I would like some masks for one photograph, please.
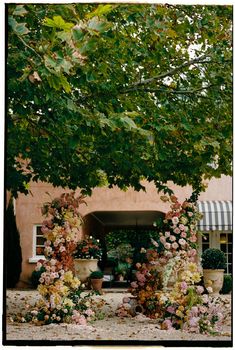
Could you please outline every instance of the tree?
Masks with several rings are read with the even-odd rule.
[[[16,223],[13,206],[13,201],[11,197],[8,207],[6,211],[5,222],[5,234],[4,236],[6,249],[5,252],[5,264],[6,284],[7,288],[14,288],[19,280],[21,272],[22,256],[21,248],[20,243],[20,238]]]
[[[7,139],[6,154],[6,187],[16,196],[18,191],[28,193],[28,181],[45,181],[57,186],[75,188],[80,187],[84,193],[90,194],[92,188],[105,184],[118,186],[122,189],[132,186],[137,190],[143,189],[142,180],[154,181],[157,189],[167,191],[166,182],[170,180],[179,185],[191,184],[196,192],[203,189],[203,179],[231,174],[232,144],[232,6],[182,6],[177,5],[78,4],[71,4],[40,4],[8,5],[8,42],[7,75],[8,111],[6,122]]]

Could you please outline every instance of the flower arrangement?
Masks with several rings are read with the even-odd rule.
[[[77,244],[74,254],[73,253],[74,258],[83,259],[100,259],[102,255],[102,250],[100,246],[99,240],[94,238],[91,236],[89,237],[84,239]]]
[[[200,285],[202,274],[202,268],[196,261],[195,257],[197,252],[196,237],[197,229],[197,221],[201,219],[200,213],[198,213],[196,205],[187,201],[182,204],[179,203],[177,197],[173,196],[169,198],[164,195],[163,200],[171,202],[171,209],[166,215],[163,221],[160,234],[158,240],[152,240],[153,247],[149,249],[145,250],[147,262],[142,264],[137,263],[136,280],[132,282],[129,291],[135,298],[137,304],[140,305],[140,310],[148,317],[158,319],[162,329],[179,329],[191,332],[211,334],[218,332],[222,321],[224,317],[221,311],[222,300],[219,298],[212,299],[208,294],[210,286],[207,291]],[[126,301],[118,307],[117,314],[122,317],[127,316],[131,316],[132,310]],[[169,280],[174,273],[174,283],[172,289],[167,288]]]
[[[95,318],[95,313],[92,308],[91,293],[81,297],[83,287],[80,280],[73,275],[73,260],[72,255],[76,248],[78,239],[80,235],[82,220],[77,207],[84,202],[82,197],[75,198],[74,193],[69,194],[62,194],[60,198],[56,198],[51,202],[44,205],[41,212],[48,217],[43,223],[42,231],[46,240],[44,253],[46,259],[38,262],[35,271],[42,271],[39,280],[38,290],[41,296],[33,309],[27,312],[23,319],[38,324],[44,324],[66,322],[76,323],[83,325]]]

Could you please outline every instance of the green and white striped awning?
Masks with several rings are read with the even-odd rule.
[[[199,230],[204,231],[209,231],[214,230],[225,231],[232,230],[232,201],[200,201],[199,200],[198,205],[199,213],[200,211],[203,215],[203,219],[199,221],[199,225],[198,226]]]

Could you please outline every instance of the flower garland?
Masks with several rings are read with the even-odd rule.
[[[75,251],[80,234],[82,219],[78,210],[79,205],[84,202],[82,196],[75,199],[74,192],[63,194],[51,202],[45,203],[42,209],[42,214],[50,217],[43,221],[42,230],[45,241],[45,249],[44,251],[45,259],[38,262],[35,270],[39,270],[43,271],[39,280],[38,290],[41,297],[31,311],[27,312],[23,318],[25,322],[32,322],[38,324],[44,324],[65,322],[83,325],[95,318],[95,313],[92,308],[94,301],[90,299],[91,293],[81,297],[81,293],[84,291],[80,280],[74,276],[73,258],[72,255]]]

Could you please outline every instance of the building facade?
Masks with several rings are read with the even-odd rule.
[[[81,205],[80,212],[84,219],[84,225],[81,237],[87,234],[101,237],[113,229],[120,228],[132,228],[136,227],[149,228],[153,227],[153,223],[158,216],[164,215],[169,209],[169,204],[161,201],[160,196],[153,183],[146,183],[146,192],[143,191],[137,192],[130,188],[124,192],[117,188],[95,188],[91,196],[86,198],[87,205]],[[40,227],[44,218],[41,213],[41,208],[44,202],[49,201],[55,197],[59,197],[61,193],[70,191],[62,188],[55,188],[46,183],[32,183],[30,187],[31,194],[26,195],[20,194],[15,201],[15,211],[17,227],[20,233],[20,241],[22,252],[22,271],[18,285],[19,288],[30,286],[30,277],[37,261],[43,257],[43,238]],[[199,227],[204,233],[204,239],[199,235],[199,241],[200,251],[209,247],[220,248],[225,252],[227,259],[227,269],[226,273],[232,273],[232,177],[223,176],[219,179],[213,179],[208,182],[207,190],[200,195],[198,204],[200,209],[204,214],[204,218],[200,223]],[[180,187],[173,184],[168,184],[180,201],[181,202],[190,197],[192,190],[190,186]],[[79,194],[79,190],[75,192]]]

